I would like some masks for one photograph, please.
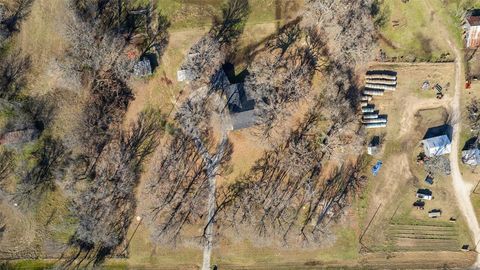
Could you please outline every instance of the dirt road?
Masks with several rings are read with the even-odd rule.
[[[456,60],[455,61],[455,94],[451,104],[452,110],[452,124],[453,128],[452,149],[450,156],[450,161],[452,181],[458,205],[465,217],[473,238],[476,248],[477,254],[480,250],[477,244],[480,240],[480,229],[470,197],[472,186],[465,182],[462,177],[459,166],[459,139],[461,131],[461,120],[460,97],[462,89],[462,83],[464,82],[463,67],[463,57],[460,50],[451,42],[449,40],[448,42],[454,52]],[[476,269],[480,269],[480,253],[477,257],[476,263],[472,266]]]
[[[454,43],[448,30],[446,29],[444,24],[439,24],[443,26],[439,31],[446,37],[448,45],[454,53],[455,59],[455,93],[451,105],[452,110],[451,123],[453,128],[452,141],[452,150],[450,154],[450,161],[452,180],[458,206],[465,217],[469,228],[471,232],[477,254],[477,258],[475,264],[471,267],[475,269],[480,269],[480,249],[478,245],[480,241],[480,230],[479,225],[470,197],[473,186],[464,181],[459,166],[459,141],[461,130],[461,117],[460,96],[463,89],[462,85],[465,80],[463,68],[464,66],[464,58],[460,48]],[[436,13],[430,1],[426,1],[427,5],[431,12]],[[434,20],[438,20],[436,16]]]

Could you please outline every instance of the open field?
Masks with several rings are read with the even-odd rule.
[[[420,90],[422,83],[427,79],[431,85],[438,83],[443,86],[454,84],[454,64],[445,64],[424,64],[376,65],[371,69],[386,69],[398,71],[398,86],[395,92],[388,92],[382,97],[375,97],[372,102],[379,109],[380,113],[388,115],[389,122],[386,130],[379,129],[368,132],[371,136],[380,135],[386,132],[385,143],[379,156],[373,158],[372,163],[379,159],[383,160],[383,167],[377,177],[370,177],[369,188],[368,207],[362,209],[366,211],[364,215],[364,225],[368,223],[378,208],[378,212],[363,237],[362,243],[366,252],[382,252],[391,253],[411,251],[458,251],[464,243],[472,246],[468,229],[458,210],[449,177],[436,177],[434,185],[430,186],[424,183],[426,173],[422,167],[415,162],[417,154],[421,151],[419,144],[428,128],[445,124],[449,117],[449,105],[453,92],[452,87],[443,87],[450,89],[445,91],[444,99],[436,99],[433,90]],[[415,200],[415,191],[420,188],[428,188],[433,190],[434,200],[426,201],[425,210],[416,209],[412,205]],[[432,209],[442,209],[442,217],[435,219],[428,219],[427,212]],[[457,218],[456,223],[451,223],[447,220],[451,217]]]
[[[386,54],[389,58],[393,58],[397,61],[444,61],[452,58],[448,45],[442,36],[431,29],[438,29],[439,23],[432,18],[439,15],[429,11],[428,4],[426,1],[409,1],[405,3],[400,0],[393,0],[391,1],[383,1],[382,11],[387,19],[381,31],[380,42],[380,47]]]

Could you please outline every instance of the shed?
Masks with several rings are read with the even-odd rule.
[[[149,59],[148,58],[144,58],[136,63],[135,64],[133,68],[133,72],[134,76],[139,77],[143,77],[148,76],[152,74],[152,67]]]
[[[424,150],[427,157],[439,156],[450,153],[451,151],[451,142],[448,136],[446,135],[439,135],[441,136],[437,136],[425,139],[422,141]]]
[[[380,148],[380,140],[379,136],[374,136],[370,142],[367,147],[367,153],[370,155],[374,155],[378,153]]]
[[[177,81],[181,82],[185,81],[188,82],[194,80],[194,75],[192,71],[190,70],[178,70],[177,73]]]
[[[462,151],[462,162],[469,165],[475,166],[480,164],[480,149],[476,148],[474,149],[470,149]]]

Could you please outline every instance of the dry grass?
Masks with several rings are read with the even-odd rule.
[[[377,158],[383,161],[382,169],[377,177],[370,177],[370,202],[367,212],[367,223],[379,205],[379,211],[372,224],[365,236],[363,243],[374,250],[388,252],[406,250],[400,248],[410,245],[409,249],[422,250],[427,251],[436,244],[423,242],[419,240],[412,241],[392,239],[389,225],[400,221],[408,224],[425,223],[439,226],[445,223],[452,225],[447,221],[451,217],[458,217],[457,223],[453,225],[457,234],[454,238],[456,246],[448,246],[448,250],[458,250],[461,243],[471,243],[468,230],[457,207],[454,195],[450,192],[452,188],[449,177],[436,177],[434,185],[430,186],[423,182],[426,174],[422,166],[415,163],[416,155],[420,152],[419,143],[428,128],[444,124],[448,117],[448,110],[452,95],[452,90],[447,91],[444,99],[440,100],[435,98],[433,90],[420,90],[423,81],[428,79],[431,83],[450,84],[452,89],[453,83],[454,68],[453,64],[423,64],[413,65],[400,65],[376,66],[374,68],[392,69],[398,72],[398,87],[396,91],[379,98],[374,98],[373,103],[379,108],[381,113],[388,114],[389,123],[386,130],[374,130],[368,134],[373,135],[387,132],[383,154]],[[425,210],[419,210],[412,207],[415,197],[415,191],[420,188],[428,188],[432,190],[435,199],[431,201],[426,201]],[[428,218],[427,212],[432,209],[442,209],[442,217],[433,220]]]

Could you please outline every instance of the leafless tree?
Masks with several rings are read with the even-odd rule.
[[[79,175],[83,175],[83,177],[89,177],[89,174],[95,171],[94,167],[97,159],[102,152],[104,148],[117,134],[123,119],[129,103],[133,99],[133,95],[129,87],[121,80],[117,78],[111,73],[107,73],[101,78],[94,80],[91,91],[88,106],[84,109],[79,127],[82,131],[80,134],[80,140],[83,146],[84,151],[80,157],[84,165],[79,167]]]
[[[371,12],[372,4],[371,0],[364,0],[352,2],[347,0],[336,1],[332,0],[323,1],[321,0],[309,0],[306,4],[306,9],[303,18],[303,24],[311,27],[318,28],[325,36],[330,56],[337,65],[348,66],[356,65],[358,63],[363,63],[371,58],[373,52],[372,47],[375,43],[375,39],[376,33]]]
[[[9,54],[4,58],[0,64],[0,98],[11,100],[15,99],[20,93],[26,83],[26,75],[29,70],[31,65],[31,61],[29,56],[22,56],[19,51]]]
[[[42,139],[40,148],[32,153],[31,159],[35,165],[29,170],[23,178],[17,191],[15,197],[26,206],[30,207],[40,200],[47,193],[56,189],[55,181],[62,178],[63,171],[70,159],[69,156],[69,152],[59,139],[48,136]]]
[[[110,33],[98,33],[93,30],[98,28],[98,22],[85,22],[74,15],[71,22],[67,26],[66,35],[71,42],[71,46],[67,52],[67,56],[62,64],[65,73],[78,79],[87,77],[83,74],[89,74],[88,78],[95,78],[102,75],[99,73],[108,72],[115,73],[115,76],[125,81],[129,79],[134,63],[135,62],[127,57],[125,50],[128,44],[123,37]]]
[[[15,165],[15,157],[13,152],[8,150],[3,149],[0,153],[0,189],[2,188],[5,183],[5,182],[11,174],[13,172]]]
[[[223,44],[230,44],[236,41],[243,32],[244,27],[248,16],[250,12],[250,9],[248,0],[228,0],[227,4],[222,8],[222,17],[215,17],[212,28],[211,28],[210,32],[214,37],[218,41]]]
[[[257,123],[261,128],[261,134],[268,137],[278,120],[282,120],[289,114],[285,109],[287,105],[296,102],[305,97],[310,93],[314,73],[323,63],[322,57],[325,44],[321,40],[314,30],[306,31],[301,31],[297,24],[289,24],[282,29],[276,38],[267,43],[268,50],[257,56],[249,69],[249,74],[246,79],[245,84],[246,89],[253,94],[256,102],[255,108],[255,112]]]
[[[263,237],[273,237],[279,234],[284,244],[292,244],[292,238],[300,237],[304,244],[318,240],[325,226],[333,219],[341,215],[343,208],[347,205],[348,199],[362,184],[363,180],[360,176],[360,163],[352,165],[346,164],[328,177],[324,175],[323,170],[324,158],[326,154],[323,149],[321,140],[315,135],[318,129],[318,122],[321,116],[312,111],[307,116],[305,121],[296,129],[292,131],[286,142],[265,153],[263,157],[259,159],[249,173],[220,194],[217,204],[219,209],[225,209],[222,220],[235,228],[245,227],[254,229],[255,233]]]
[[[164,119],[158,110],[150,110],[140,114],[138,119],[127,132],[121,132],[119,136],[108,143],[98,158],[87,189],[79,193],[75,198],[75,212],[79,220],[79,224],[70,242],[71,248],[66,255],[67,260],[62,264],[62,268],[71,269],[78,267],[96,266],[104,260],[106,256],[112,254],[125,238],[133,217],[136,206],[135,191],[138,184],[143,166],[150,155],[158,146],[160,138],[163,133]]]
[[[169,39],[168,28],[170,27],[170,23],[166,16],[161,14],[157,15],[160,12],[151,5],[147,10],[145,21],[145,25],[143,33],[144,38],[142,42],[142,51],[141,55],[153,50],[156,54],[158,58],[161,58],[168,43]]]
[[[232,50],[232,46],[243,31],[249,12],[249,7],[248,0],[229,0],[222,10],[222,17],[215,18],[212,27],[208,33],[192,46],[183,63],[181,69],[189,72],[191,76],[191,81],[198,81],[202,83],[209,83],[212,78],[225,62],[228,55]]]
[[[188,53],[184,62],[180,68],[187,71],[191,74],[193,81],[209,82],[210,78],[221,66],[225,61],[227,53],[227,48],[211,35],[207,34],[201,38],[198,42],[193,45]]]
[[[208,180],[211,175],[207,174],[209,164],[205,159],[191,136],[177,130],[167,149],[160,153],[155,166],[153,174],[150,178],[146,188],[148,194],[148,198],[152,200],[149,216],[153,216],[152,221],[154,225],[154,236],[159,242],[175,243],[178,241],[185,226],[197,223],[207,214]],[[208,136],[204,134],[203,141],[211,155],[216,156],[219,152],[221,155],[217,157],[218,161],[218,166],[223,167],[228,161],[232,152],[231,145],[228,143],[226,148],[224,147],[212,151],[212,144],[210,140],[205,140]],[[223,170],[219,170],[216,174],[220,174]]]
[[[467,106],[467,116],[472,132],[477,133],[480,131],[480,104],[478,100],[479,99],[473,98]]]
[[[0,27],[5,27],[10,34],[19,30],[18,27],[20,22],[26,18],[30,12],[32,4],[33,4],[34,0],[15,0],[9,8],[8,8],[0,22]]]

